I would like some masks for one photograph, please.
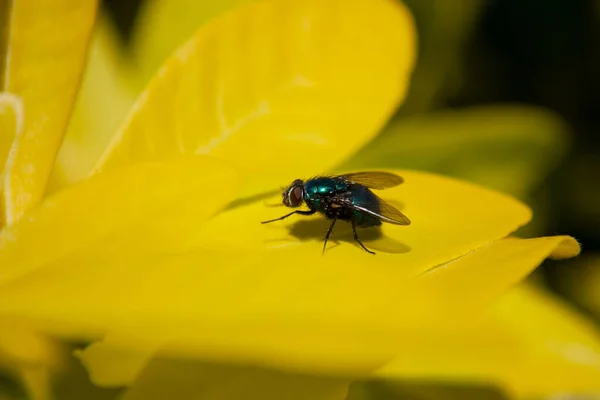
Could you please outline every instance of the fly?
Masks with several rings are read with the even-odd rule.
[[[399,225],[409,225],[410,221],[408,217],[373,193],[371,189],[381,190],[397,186],[403,183],[403,177],[387,172],[360,172],[343,175],[318,177],[303,181],[297,178],[282,194],[283,204],[294,209],[305,203],[309,210],[296,210],[278,218],[262,222],[264,224],[282,220],[294,214],[311,215],[319,212],[332,221],[324,239],[323,252],[325,251],[328,240],[337,220],[343,220],[351,223],[355,241],[368,253],[376,254],[364,246],[357,233],[356,227],[364,227],[379,226],[383,222]]]

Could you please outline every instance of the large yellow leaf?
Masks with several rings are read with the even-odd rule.
[[[467,384],[478,384],[485,383],[499,386],[516,397],[527,398],[542,398],[562,393],[600,393],[600,336],[592,323],[584,318],[559,300],[532,287],[522,285],[511,290],[476,323],[468,329],[460,330],[438,337],[426,347],[415,345],[413,351],[409,349],[377,373],[378,377],[390,380],[407,379],[450,380]]]
[[[298,331],[289,335],[306,335],[306,325],[326,308],[331,307],[331,316],[322,315],[321,324],[330,317],[340,322],[340,313],[358,319],[342,336],[359,336],[365,325],[372,329],[386,324],[385,320],[396,319],[387,328],[402,320],[408,329],[398,332],[395,328],[391,338],[380,332],[378,339],[387,338],[384,343],[377,342],[357,344],[381,353],[386,346],[389,353],[406,354],[406,359],[401,357],[392,364],[400,364],[407,370],[405,378],[415,374],[422,378],[440,378],[433,371],[430,376],[422,372],[423,366],[430,362],[415,363],[412,357],[418,358],[421,353],[428,355],[441,344],[451,348],[452,344],[444,344],[458,336],[468,336],[473,324],[464,320],[484,310],[492,300],[498,298],[510,287],[521,279],[545,258],[549,256],[557,257],[574,256],[579,250],[577,243],[568,236],[525,240],[517,239],[504,239],[484,247],[459,259],[433,269],[419,278],[409,280],[409,284],[403,284],[401,279],[386,285],[371,286],[371,279],[365,276],[363,285],[354,289],[354,295],[341,293],[338,288],[330,283],[324,289],[326,293],[319,293],[313,286],[310,292],[310,301],[303,298],[304,305],[294,301],[294,307],[287,310],[288,317],[300,318]],[[164,348],[154,334],[138,332],[132,336],[109,335],[106,339],[87,348],[81,355],[94,381],[102,386],[131,385],[150,360]],[[313,362],[324,365],[333,345],[324,346],[305,338],[302,344],[316,346]],[[366,375],[377,362],[373,359],[368,363],[368,356],[363,360],[362,369],[358,363],[352,373]],[[440,316],[431,315],[432,310],[447,310],[453,327],[449,328]],[[381,304],[377,306],[375,302],[382,300],[377,291],[393,290],[395,285],[402,294],[391,295],[389,291]],[[293,281],[282,284],[284,291],[296,290],[291,296],[302,297],[302,289],[294,289]],[[293,302],[279,291],[275,298],[285,306]],[[281,339],[275,338],[264,344],[276,348]],[[323,328],[313,325],[308,328],[313,334]],[[422,320],[413,324],[407,321],[416,316]],[[402,312],[387,307],[394,307],[394,298]],[[281,364],[294,363],[281,357]],[[376,314],[369,317],[360,314],[364,312]],[[460,362],[460,357],[456,358],[445,362]],[[301,312],[300,307],[315,307]],[[269,325],[272,329],[278,322],[272,321]],[[282,308],[280,319],[287,311]],[[264,305],[263,313],[271,306]],[[363,340],[374,334],[370,331]],[[261,289],[269,290],[264,283]],[[250,330],[242,329],[247,336]],[[460,326],[465,326],[462,330],[455,330]],[[326,338],[320,337],[322,341],[332,340]],[[345,272],[340,271],[340,280]],[[324,359],[317,362],[319,355]],[[374,322],[372,318],[382,318]],[[343,340],[340,335],[335,340]],[[312,287],[305,286],[306,291]],[[257,340],[265,340],[259,336]]]
[[[11,224],[26,210],[40,202],[45,192],[47,181],[69,117],[85,60],[88,37],[93,24],[96,7],[96,0],[79,1],[75,0],[60,1],[50,0],[20,0],[3,3],[4,11],[8,11],[8,36],[7,47],[0,49],[0,53],[6,53],[4,72],[3,90],[10,92],[22,98],[24,114],[23,128],[14,141],[6,166],[3,183],[4,217],[6,223]]]
[[[0,232],[0,283],[11,280],[54,262],[69,268],[73,266],[65,260],[80,255],[91,255],[93,247],[99,252],[97,257],[129,257],[135,252],[150,253],[166,246],[172,247],[199,224],[225,205],[231,198],[238,184],[236,176],[229,167],[208,157],[181,157],[173,160],[151,163],[140,163],[91,179],[59,192],[45,200],[42,205],[27,214],[27,218]],[[109,245],[115,242],[120,244],[116,249]]]
[[[459,260],[446,267],[456,272],[457,278],[447,275],[445,281],[434,284],[425,279],[405,279],[400,268],[369,266],[371,273],[365,268],[313,262],[292,268],[289,263],[289,252],[279,252],[263,259],[250,254],[196,252],[188,254],[165,256],[89,258],[80,256],[69,258],[69,263],[78,266],[52,265],[25,280],[6,286],[0,297],[0,312],[11,312],[52,321],[49,330],[69,326],[73,335],[85,335],[89,332],[113,331],[134,339],[127,343],[135,351],[138,340],[163,343],[161,350],[170,355],[214,359],[226,362],[250,362],[311,371],[352,374],[381,365],[395,355],[434,344],[458,327],[470,320],[478,309],[468,297],[459,295],[465,291]],[[471,291],[475,301],[500,293],[540,263],[543,253],[519,263],[517,258],[499,263],[494,260],[487,265],[477,264],[482,274],[494,276],[493,285],[475,284]],[[507,269],[510,260],[519,268]]]
[[[147,81],[157,70],[173,51],[182,44],[202,25],[219,15],[228,10],[253,0],[231,0],[209,1],[183,0],[147,0],[142,3],[136,19],[131,41],[131,50],[136,60],[136,65],[140,67],[143,82]]]
[[[207,24],[170,58],[144,92],[98,165],[100,171],[144,160],[161,158],[179,154],[209,153],[241,166],[247,178],[246,195],[272,189],[271,183],[298,175],[320,173],[337,163],[371,138],[403,99],[414,60],[414,35],[411,17],[401,3],[391,0],[311,0],[299,2],[294,0],[275,0],[254,3],[238,8]]]
[[[132,80],[135,72],[131,65],[131,61],[121,50],[117,29],[112,26],[107,16],[101,15],[96,25],[90,41],[90,52],[81,86],[63,142],[57,157],[47,192],[52,193],[89,176],[94,165],[108,144],[113,134],[122,122],[135,98],[135,84]]]
[[[197,231],[191,242],[200,243],[211,238],[228,246],[253,248],[259,245],[272,249],[284,247],[300,247],[297,254],[308,254],[323,262],[342,265],[373,262],[380,266],[385,265],[393,266],[401,264],[403,272],[408,276],[418,274],[433,266],[441,264],[507,235],[530,220],[531,212],[524,204],[510,197],[475,185],[436,175],[414,171],[393,171],[405,178],[405,184],[376,193],[407,215],[412,222],[410,226],[383,224],[380,229],[362,229],[359,233],[366,246],[379,253],[375,258],[361,250],[355,243],[349,223],[342,221],[338,222],[331,236],[325,259],[320,257],[323,239],[330,223],[318,214],[311,217],[294,215],[285,220],[261,226],[259,222],[276,218],[291,211],[284,207],[269,207],[281,203],[280,194],[222,213]],[[243,239],[226,233],[238,225],[237,231],[243,231]],[[281,186],[289,181],[280,181]]]
[[[116,177],[107,172],[106,185],[75,187],[52,208],[50,202],[27,222],[22,221],[4,235],[8,240],[4,252],[16,272],[37,270],[4,285],[0,298],[0,311],[53,321],[51,329],[71,329],[71,334],[86,335],[90,332],[110,332],[139,341],[162,344],[159,348],[171,354],[193,355],[225,361],[252,361],[329,371],[355,371],[375,367],[395,354],[398,337],[405,337],[464,318],[480,304],[503,291],[537,265],[547,253],[528,258],[508,269],[509,257],[486,264],[484,255],[469,267],[483,272],[468,274],[455,263],[422,276],[423,272],[508,234],[529,219],[529,210],[517,201],[479,187],[436,176],[406,171],[407,186],[388,191],[390,196],[407,202],[404,208],[414,223],[408,227],[384,227],[384,238],[367,243],[380,251],[375,257],[357,247],[341,244],[321,256],[322,221],[311,220],[265,227],[258,222],[277,211],[258,202],[226,211],[202,224],[202,218],[190,218],[192,205],[202,208],[203,197],[185,197],[185,207],[161,219],[156,217],[131,229],[97,227],[75,219],[62,221],[58,235],[49,231],[57,217],[74,203],[97,214],[98,202],[106,203],[101,194]],[[212,199],[228,185],[222,177],[212,177],[212,184],[198,173],[198,183]],[[459,295],[465,291],[465,276],[472,276],[472,299]],[[69,235],[68,247],[60,247],[62,230],[77,233]],[[506,252],[520,257],[519,247],[518,242],[506,246]],[[25,251],[36,244],[42,249],[43,257]],[[181,181],[169,183],[168,187],[178,187],[191,178],[187,174]],[[160,175],[153,181],[158,190],[166,185]],[[338,240],[342,231],[335,231],[333,240]],[[133,212],[129,205],[122,214]],[[150,193],[147,202],[155,201]]]
[[[22,130],[23,120],[23,105],[20,98],[10,93],[5,92],[0,94],[0,173],[2,173],[4,168],[9,151],[15,137],[18,131]]]
[[[0,93],[0,194],[3,186],[2,176],[4,176],[4,169],[10,148],[18,132],[22,131],[23,125],[23,104],[19,97],[6,92]],[[5,214],[0,212],[0,227],[4,225]],[[0,197],[0,210],[4,210],[4,198]]]

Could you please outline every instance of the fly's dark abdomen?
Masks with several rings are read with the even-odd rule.
[[[375,194],[373,193],[367,188],[361,185],[352,185],[349,189],[352,204],[367,208],[376,213],[379,213],[379,201]],[[363,227],[377,226],[381,225],[380,219],[372,215],[356,210],[352,210],[352,218],[357,225]]]

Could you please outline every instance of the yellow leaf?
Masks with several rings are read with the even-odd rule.
[[[10,148],[18,132],[22,131],[23,125],[23,106],[22,101],[18,96],[5,92],[0,94],[0,193],[2,193],[4,170]],[[0,197],[0,227],[4,225],[5,213],[1,210],[4,210],[4,198]]]
[[[206,400],[231,400],[236,399],[255,400],[345,400],[349,382],[347,379],[299,374],[248,366],[220,365],[210,364],[188,359],[154,359],[144,370],[131,389],[124,394],[123,400],[199,399]]]
[[[156,217],[131,229],[97,227],[86,222],[61,221],[59,233],[48,231],[73,203],[98,215],[96,202],[106,203],[101,194],[116,180],[114,174],[94,191],[76,188],[60,202],[62,213],[54,212],[50,203],[28,222],[21,222],[6,234],[21,239],[9,242],[4,252],[18,271],[38,269],[33,273],[4,285],[0,294],[0,313],[10,312],[52,322],[51,330],[69,327],[71,334],[94,338],[90,333],[110,333],[158,344],[169,355],[195,356],[227,362],[249,361],[320,371],[354,373],[378,366],[396,354],[397,339],[457,321],[462,311],[474,308],[471,301],[453,302],[464,290],[464,270],[454,268],[454,263],[430,274],[445,277],[435,280],[422,273],[508,234],[529,219],[529,210],[517,201],[494,192],[438,176],[405,171],[406,185],[385,192],[403,201],[414,224],[407,227],[384,227],[382,237],[369,244],[380,251],[375,257],[346,242],[321,256],[322,221],[312,219],[270,226],[259,225],[259,221],[276,211],[258,202],[225,211],[203,223],[201,218],[190,218],[192,206],[202,209],[203,198],[216,196],[229,184],[221,177],[211,177],[224,183],[206,182],[197,169],[170,185],[178,188],[193,174],[205,190],[200,197],[185,197],[184,209],[162,219]],[[471,292],[476,302],[484,301],[524,276],[541,261],[543,256],[526,258],[517,267],[507,268],[505,260],[480,261],[481,273],[473,278]],[[164,176],[153,177],[157,190],[166,185]],[[121,206],[120,214],[132,213],[132,206]],[[37,244],[43,256],[27,252]],[[155,193],[145,186],[149,204]],[[290,243],[282,246],[268,240],[281,241],[282,237]],[[66,241],[62,229],[72,233]],[[344,241],[352,240],[345,228]],[[439,295],[432,295],[432,281]],[[102,221],[108,219],[102,214],[95,217]],[[64,247],[63,241],[79,248]],[[77,198],[75,189],[86,195]],[[333,240],[341,238],[336,230]]]
[[[192,36],[199,27],[227,10],[232,9],[251,0],[231,0],[209,1],[183,0],[148,0],[141,3],[132,35],[131,44],[132,51],[141,70],[143,81],[147,81],[159,68],[172,52],[188,38]]]
[[[504,296],[477,322],[467,329],[458,329],[428,342],[428,346],[414,344],[415,351],[407,351],[377,373],[380,378],[391,379],[420,379],[439,380],[469,383],[484,383],[499,386],[516,397],[527,398],[541,398],[562,393],[590,393],[600,391],[600,337],[593,324],[557,299],[532,287],[522,285],[514,288]]]
[[[73,0],[58,2],[54,0],[25,0],[4,2],[8,14],[8,36],[7,47],[0,50],[5,55],[3,90],[22,97],[24,116],[23,128],[14,141],[6,166],[3,183],[4,219],[7,224],[13,223],[24,211],[40,202],[45,192],[47,181],[69,117],[85,60],[88,37],[93,24],[96,6],[96,0],[83,1]]]
[[[280,194],[220,214],[198,230],[192,241],[198,243],[211,239],[227,246],[254,248],[259,245],[274,248],[299,246],[298,254],[308,253],[324,263],[353,264],[370,260],[379,265],[395,265],[400,262],[406,276],[416,275],[436,265],[441,264],[507,235],[528,222],[532,213],[524,204],[508,196],[474,185],[437,175],[414,171],[393,171],[404,178],[405,184],[383,191],[376,191],[378,195],[399,209],[412,220],[411,226],[382,225],[380,229],[362,229],[360,235],[367,247],[379,252],[375,258],[361,250],[355,243],[349,223],[341,221],[335,226],[325,258],[320,257],[324,234],[331,223],[320,216],[293,216],[285,220],[263,225],[258,222],[276,218],[292,210],[282,207],[268,207],[274,204],[282,205]],[[244,232],[243,239],[226,233],[232,229]],[[301,176],[290,176],[287,181],[278,182],[284,185]]]
[[[0,94],[0,172],[3,172],[4,166],[11,146],[14,139],[18,132],[22,130],[23,118],[23,106],[22,101],[18,96],[5,92]]]
[[[89,373],[90,379],[95,385],[109,387],[131,386],[135,380],[155,355],[160,347],[160,343],[149,342],[142,337],[132,337],[124,338],[117,335],[108,334],[103,340],[94,343],[82,350],[76,352],[76,355],[87,369]]]
[[[129,108],[134,103],[136,91],[132,81],[133,72],[128,58],[121,52],[119,40],[116,30],[105,15],[101,15],[90,40],[90,52],[82,82],[68,127],[54,167],[47,192],[51,193],[71,185],[89,175],[95,163],[106,148],[111,137],[122,122]]]
[[[62,361],[60,353],[61,347],[54,341],[34,331],[31,325],[10,317],[1,317],[0,323],[0,369],[12,369],[22,382],[31,400],[49,400],[51,396],[51,379],[53,375],[61,367]]]
[[[294,0],[276,0],[248,4],[209,22],[169,59],[139,99],[126,122],[97,166],[97,170],[107,170],[122,165],[181,154],[209,153],[237,165],[246,175],[245,194],[255,194],[270,188],[274,180],[286,180],[298,174],[314,174],[324,172],[357,149],[375,134],[405,96],[414,60],[414,32],[410,15],[401,3],[388,0],[311,0],[299,2]]]
[[[554,167],[567,150],[567,129],[563,121],[555,114],[533,107],[498,105],[467,108],[455,111],[440,111],[418,116],[403,116],[390,123],[379,136],[354,156],[344,167],[354,169],[377,168],[408,168],[440,173],[480,184],[524,199],[534,188],[542,183],[546,173]]]
[[[581,250],[577,240],[567,236],[554,236],[530,239],[507,238],[493,242],[487,246],[478,249],[457,260],[430,270],[422,278],[424,282],[419,289],[425,292],[436,292],[441,299],[450,299],[451,304],[445,303],[450,308],[471,305],[479,311],[483,311],[490,302],[499,297],[508,289],[527,276],[531,269],[530,265],[539,265],[545,258],[569,258],[577,256]],[[487,271],[483,272],[482,266],[486,264],[494,264],[498,275]],[[456,292],[456,288],[472,288],[476,286],[486,287],[486,291],[472,290]],[[448,287],[452,293],[444,294]],[[510,276],[512,280],[506,278]]]
[[[203,363],[193,359],[176,359],[160,357],[155,344],[145,342],[139,338],[121,338],[109,335],[106,339],[90,346],[79,354],[90,374],[90,378],[95,384],[103,386],[131,386],[124,399],[142,399],[188,398],[217,399],[254,398],[261,399],[343,399],[347,390],[348,379],[312,376],[248,366]]]
[[[0,282],[6,282],[45,266],[55,261],[59,263],[70,256],[92,254],[90,246],[96,249],[100,258],[105,257],[112,241],[120,242],[121,246],[113,256],[123,253],[123,258],[137,251],[150,254],[152,250],[172,246],[185,234],[226,204],[231,198],[237,186],[237,178],[229,167],[207,157],[181,157],[173,160],[151,163],[141,163],[87,180],[46,199],[41,206],[28,213],[26,218],[0,232]]]

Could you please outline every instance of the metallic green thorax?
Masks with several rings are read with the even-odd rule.
[[[308,180],[304,183],[304,200],[309,208],[314,209],[331,218],[330,214],[335,215],[340,219],[347,220],[354,220],[358,226],[366,227],[371,226],[381,225],[381,221],[374,217],[358,211],[349,208],[340,214],[341,210],[332,207],[332,199],[338,197],[342,197],[352,204],[367,206],[374,211],[378,213],[378,199],[369,189],[361,185],[356,185],[348,182],[343,179],[334,177],[321,177]]]

